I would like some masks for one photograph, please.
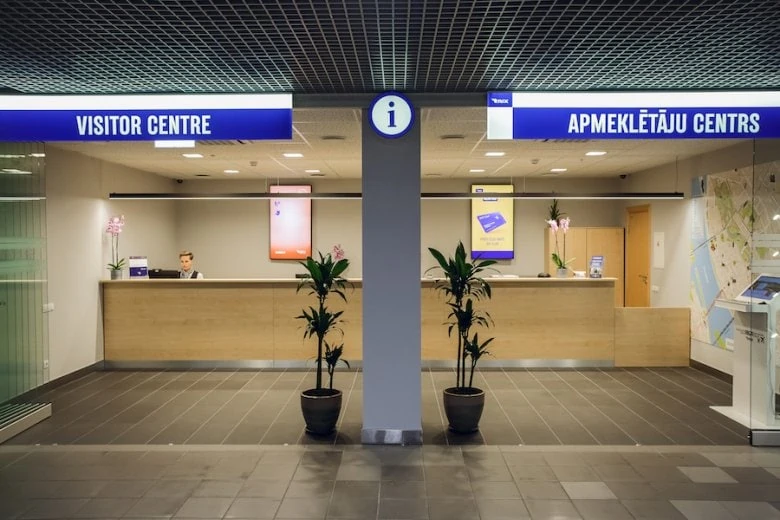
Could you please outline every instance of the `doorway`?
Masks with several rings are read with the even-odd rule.
[[[626,257],[625,275],[626,279],[625,302],[625,307],[650,307],[650,228],[651,222],[649,205],[627,207],[626,222]]]

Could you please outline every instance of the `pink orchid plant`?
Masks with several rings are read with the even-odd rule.
[[[110,217],[105,231],[111,236],[112,258],[112,262],[108,263],[107,266],[110,270],[122,270],[126,261],[124,258],[119,258],[118,248],[119,240],[119,236],[125,223],[125,219],[124,215]]]
[[[554,200],[553,204],[550,209],[551,214],[551,218],[546,221],[555,236],[555,250],[552,254],[552,259],[558,269],[567,269],[569,264],[575,259],[573,258],[566,260],[566,237],[570,224],[570,217],[562,217],[557,208],[557,200]],[[559,245],[559,230],[563,236],[563,255],[561,255]]]
[[[340,243],[333,246],[331,253],[331,254],[334,260],[338,261],[344,259],[345,257],[345,252]]]

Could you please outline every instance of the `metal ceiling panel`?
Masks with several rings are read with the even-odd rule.
[[[452,93],[497,90],[780,89],[780,5],[777,0],[625,0],[545,0],[409,1],[171,0],[1,0],[0,5],[0,90],[23,93],[236,93],[289,92],[305,94],[366,93],[394,89],[410,92]]]

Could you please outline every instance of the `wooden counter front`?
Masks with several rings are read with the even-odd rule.
[[[123,280],[102,282],[105,361],[248,360],[300,361],[312,359],[316,348],[315,339],[303,340],[303,322],[294,318],[316,301],[304,291],[296,294],[297,280]],[[493,298],[479,304],[492,315],[495,326],[480,332],[480,336],[496,338],[490,348],[495,360],[613,360],[615,349],[614,279],[505,278],[489,280],[493,290]],[[445,322],[449,311],[441,296],[432,290],[433,280],[422,280],[422,356],[424,360],[454,360],[454,338],[448,337]],[[344,359],[362,360],[362,283],[356,280],[347,304],[335,297],[331,303],[334,309],[344,309]]]

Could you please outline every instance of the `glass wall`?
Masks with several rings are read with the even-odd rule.
[[[44,305],[47,301],[45,193],[45,153],[43,143],[0,143],[0,404],[44,383],[48,373],[48,340]]]
[[[752,241],[750,270],[751,278],[758,281],[749,289],[753,306],[745,322],[749,325],[736,332],[747,337],[745,343],[749,344],[750,403],[751,429],[756,430],[780,430],[780,390],[778,372],[780,361],[778,349],[778,311],[780,307],[780,296],[776,296],[780,290],[780,139],[754,140],[752,175]],[[737,354],[735,364],[741,360]],[[743,363],[748,364],[747,355]]]

